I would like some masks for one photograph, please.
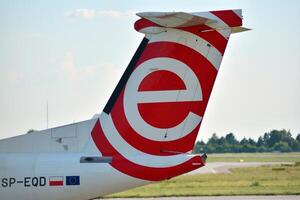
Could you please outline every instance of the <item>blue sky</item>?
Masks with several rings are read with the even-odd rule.
[[[300,1],[294,0],[285,1],[275,0],[206,0],[138,1],[116,1],[112,0],[76,1],[16,1],[2,0],[0,6],[0,138],[18,135],[24,133],[31,128],[40,130],[46,128],[46,102],[49,102],[49,128],[90,118],[101,111],[141,40],[143,35],[133,30],[133,23],[137,18],[133,13],[144,11],[185,11],[190,12],[239,8],[243,9],[244,25],[254,30],[232,36],[229,42],[204,120],[201,127],[198,139],[207,139],[214,132],[221,136],[233,131],[238,138],[249,137],[255,138],[272,129],[290,129],[294,135],[300,133],[300,18]]]

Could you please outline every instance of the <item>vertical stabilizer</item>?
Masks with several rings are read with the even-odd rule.
[[[135,29],[145,35],[145,36],[104,109],[92,133],[94,140],[102,154],[109,156],[115,156],[119,158],[112,166],[126,174],[139,178],[149,180],[159,180],[181,174],[203,165],[200,156],[186,156],[193,148],[224,53],[231,33],[242,29],[242,17],[241,10],[226,10],[198,13],[170,12],[155,12],[137,13],[142,18],[135,22]],[[144,157],[142,161],[136,158],[140,156]]]

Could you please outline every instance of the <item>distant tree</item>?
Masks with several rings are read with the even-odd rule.
[[[202,146],[206,145],[204,144],[206,143],[202,140],[198,143]]]
[[[193,152],[193,153],[198,154],[201,152],[203,152],[205,145],[205,143],[202,139],[201,141],[197,141],[194,147]]]
[[[233,133],[230,133],[226,135],[225,138],[225,139],[227,143],[232,145],[237,144],[238,144],[238,142],[235,137]]]
[[[203,149],[204,152],[209,153],[216,153],[216,146],[212,144],[207,144]]]
[[[291,141],[291,145],[290,143],[289,145],[293,151],[300,151],[300,142],[299,141],[294,139],[294,140]]]
[[[279,142],[278,142],[274,145],[273,149],[276,151],[285,152],[291,152],[292,150],[290,146],[289,146],[287,142],[281,141]]]
[[[272,130],[269,134],[269,138],[270,139],[266,140],[266,142],[269,147],[273,147],[275,144],[281,140],[282,136],[281,132],[277,130]]]
[[[299,151],[300,153],[300,134],[297,135],[296,139],[293,138],[291,132],[284,129],[282,130],[273,130],[269,132],[258,138],[257,142],[251,138],[243,138],[240,142],[236,139],[233,133],[230,133],[225,136],[218,137],[215,132],[209,139],[207,143],[203,141],[198,141],[195,145],[193,152],[196,153],[204,152],[207,153],[222,153],[255,152],[267,152],[278,151],[282,152]]]
[[[267,141],[271,138],[270,137],[269,133],[264,133],[263,139],[264,143],[264,145],[267,145]]]
[[[250,145],[255,146],[256,146],[256,144],[255,140],[254,140],[251,138],[248,139]]]
[[[218,144],[218,139],[219,141],[218,135],[217,137],[216,133],[213,133],[212,137],[210,138],[209,139],[207,143],[208,144],[214,144],[214,145]]]
[[[299,133],[296,138],[297,141],[300,142],[300,133]]]
[[[291,134],[290,131],[286,131],[285,129],[281,130],[273,130],[269,133],[268,134],[268,139],[265,140],[266,143],[268,147],[272,148],[277,143],[281,141],[287,142],[290,146],[292,143],[293,139]]]
[[[300,152],[300,142],[298,140],[296,146],[295,144],[295,149],[292,150],[296,151]]]
[[[234,144],[229,146],[231,146],[231,151],[230,152],[238,153],[242,152],[242,145],[241,145],[238,143]]]
[[[226,141],[225,137],[223,136],[222,136],[218,139],[217,144],[222,146],[225,145]]]
[[[268,148],[264,146],[261,146],[257,147],[256,151],[259,152],[271,152],[271,149]]]
[[[249,144],[244,144],[246,145],[243,145],[241,153],[242,152],[250,152],[248,153],[252,152],[256,152],[257,151],[257,147],[253,145]]]
[[[261,147],[264,146],[264,140],[262,136],[261,135],[258,139],[258,140],[256,144],[257,147]]]
[[[245,145],[249,144],[249,143],[248,139],[244,137],[240,142],[241,145]]]
[[[300,151],[300,134],[298,134],[295,141],[294,142],[293,146],[292,144],[293,148],[292,146],[294,152],[295,151]]]

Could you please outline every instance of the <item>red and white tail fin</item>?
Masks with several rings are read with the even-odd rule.
[[[156,12],[138,13],[141,18],[135,24],[135,29],[140,32],[146,34],[104,109],[92,133],[93,138],[101,153],[106,156],[117,156],[112,166],[124,173],[144,180],[159,180],[177,175],[199,167],[202,162],[200,157],[181,157],[185,153],[190,152],[193,148],[200,126],[229,37],[231,33],[243,31],[241,10],[218,11],[197,13],[186,13],[180,12],[160,13]],[[136,158],[143,155],[142,161]],[[138,170],[144,171],[139,175]]]

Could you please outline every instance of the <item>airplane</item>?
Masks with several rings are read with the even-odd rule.
[[[205,154],[192,154],[192,151],[227,44],[231,34],[249,30],[242,26],[242,9],[190,13],[184,12],[148,12],[136,13],[140,17],[134,24],[135,30],[145,35],[100,115],[89,120],[30,133],[10,138],[0,140],[0,200],[88,200],[181,175],[204,166],[206,158]]]

